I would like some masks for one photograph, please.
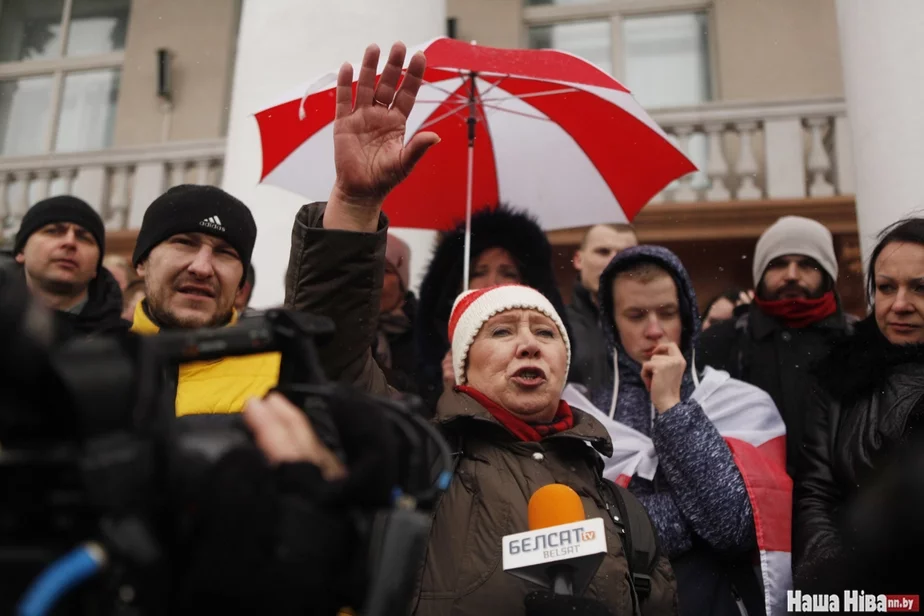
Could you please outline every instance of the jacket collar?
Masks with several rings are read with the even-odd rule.
[[[476,421],[485,425],[495,426],[500,434],[513,438],[504,426],[485,408],[466,394],[450,389],[442,394],[437,404],[436,422],[447,427],[467,420]],[[583,441],[605,456],[612,455],[612,444],[605,428],[591,416],[578,409],[572,408],[574,423],[572,428],[547,437],[543,440],[569,438]]]
[[[146,307],[146,300],[136,303],[131,331],[143,335],[152,335],[157,334],[160,330],[160,326],[155,323],[148,314]],[[224,327],[234,325],[238,320],[239,316],[235,308],[229,321]]]
[[[749,309],[748,318],[750,331],[755,339],[763,339],[780,330],[787,329],[779,320],[767,314],[758,308],[755,304],[751,304]],[[847,320],[839,304],[838,309],[836,313],[803,329],[813,329],[844,330],[847,326]]]
[[[599,309],[597,304],[590,292],[584,287],[579,278],[574,284],[572,295],[572,308],[576,308],[578,312],[587,314],[591,316],[596,320],[599,318]]]
[[[836,397],[843,400],[856,399],[867,395],[878,388],[882,390],[884,383],[897,371],[904,371],[916,375],[919,384],[924,374],[924,344],[894,345],[883,336],[876,323],[874,315],[856,323],[853,335],[835,339],[826,360],[815,367],[814,373],[822,387]]]

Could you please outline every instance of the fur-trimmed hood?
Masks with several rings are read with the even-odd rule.
[[[415,325],[418,350],[418,378],[421,393],[428,401],[435,402],[442,390],[441,363],[450,346],[448,338],[448,321],[454,301],[462,289],[465,227],[464,222],[442,237],[434,250],[431,261],[420,288]],[[552,267],[552,248],[536,219],[524,211],[503,204],[494,209],[477,211],[472,217],[471,258],[472,263],[486,250],[497,247],[504,248],[513,256],[523,277],[523,283],[536,289],[549,299],[563,320],[574,345],[563,301],[556,283]]]

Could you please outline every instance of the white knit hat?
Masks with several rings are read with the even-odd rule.
[[[772,260],[785,255],[803,255],[814,259],[830,277],[832,281],[837,281],[838,265],[831,232],[823,225],[815,220],[798,216],[786,216],[779,219],[762,234],[756,245],[752,271],[755,288],[760,284],[766,269]]]
[[[538,311],[551,319],[557,327],[566,347],[567,355],[566,375],[571,362],[571,345],[566,329],[561,318],[549,300],[541,293],[533,288],[519,285],[504,285],[466,292],[458,296],[454,304],[450,319],[448,332],[452,347],[452,357],[456,383],[463,386],[466,382],[465,367],[469,350],[481,328],[493,316],[512,309],[526,309]]]

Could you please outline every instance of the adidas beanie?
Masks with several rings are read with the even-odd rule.
[[[136,266],[145,259],[152,249],[173,235],[184,233],[204,233],[225,239],[238,253],[245,272],[250,263],[256,237],[256,224],[248,207],[230,194],[214,186],[186,184],[173,187],[152,202],[145,212],[131,262]]]
[[[483,325],[493,316],[512,309],[526,309],[538,311],[551,319],[558,329],[566,348],[567,353],[566,376],[570,367],[571,355],[571,346],[567,331],[561,318],[549,300],[540,292],[530,287],[518,285],[502,285],[482,289],[469,291],[459,295],[455,301],[450,318],[448,334],[451,344],[453,366],[457,385],[464,385],[467,381],[465,371],[466,364],[469,351]]]

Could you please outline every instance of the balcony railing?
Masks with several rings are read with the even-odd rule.
[[[61,194],[74,194],[99,209],[109,231],[139,228],[146,208],[156,197],[170,187],[184,183],[220,184],[225,150],[225,139],[208,141],[179,142],[124,148],[115,148],[102,151],[0,159],[0,226],[6,239],[18,229],[21,220],[30,205],[46,197]]]
[[[792,199],[854,194],[853,158],[845,105],[842,99],[816,99],[807,101],[762,103],[714,103],[688,108],[653,111],[652,116],[701,170],[675,182],[655,198],[652,202],[682,202],[772,199]]]
[[[715,103],[695,107],[655,111],[651,115],[701,169],[672,184],[652,201],[673,203],[773,199],[795,199],[854,194],[853,163],[844,102],[838,98],[805,101],[762,103]],[[0,159],[0,227],[7,238],[16,230],[29,205],[52,194],[75,194],[98,208],[110,231],[139,228],[146,206],[167,188],[185,182],[220,184],[226,142],[221,140],[181,142],[81,153]]]

